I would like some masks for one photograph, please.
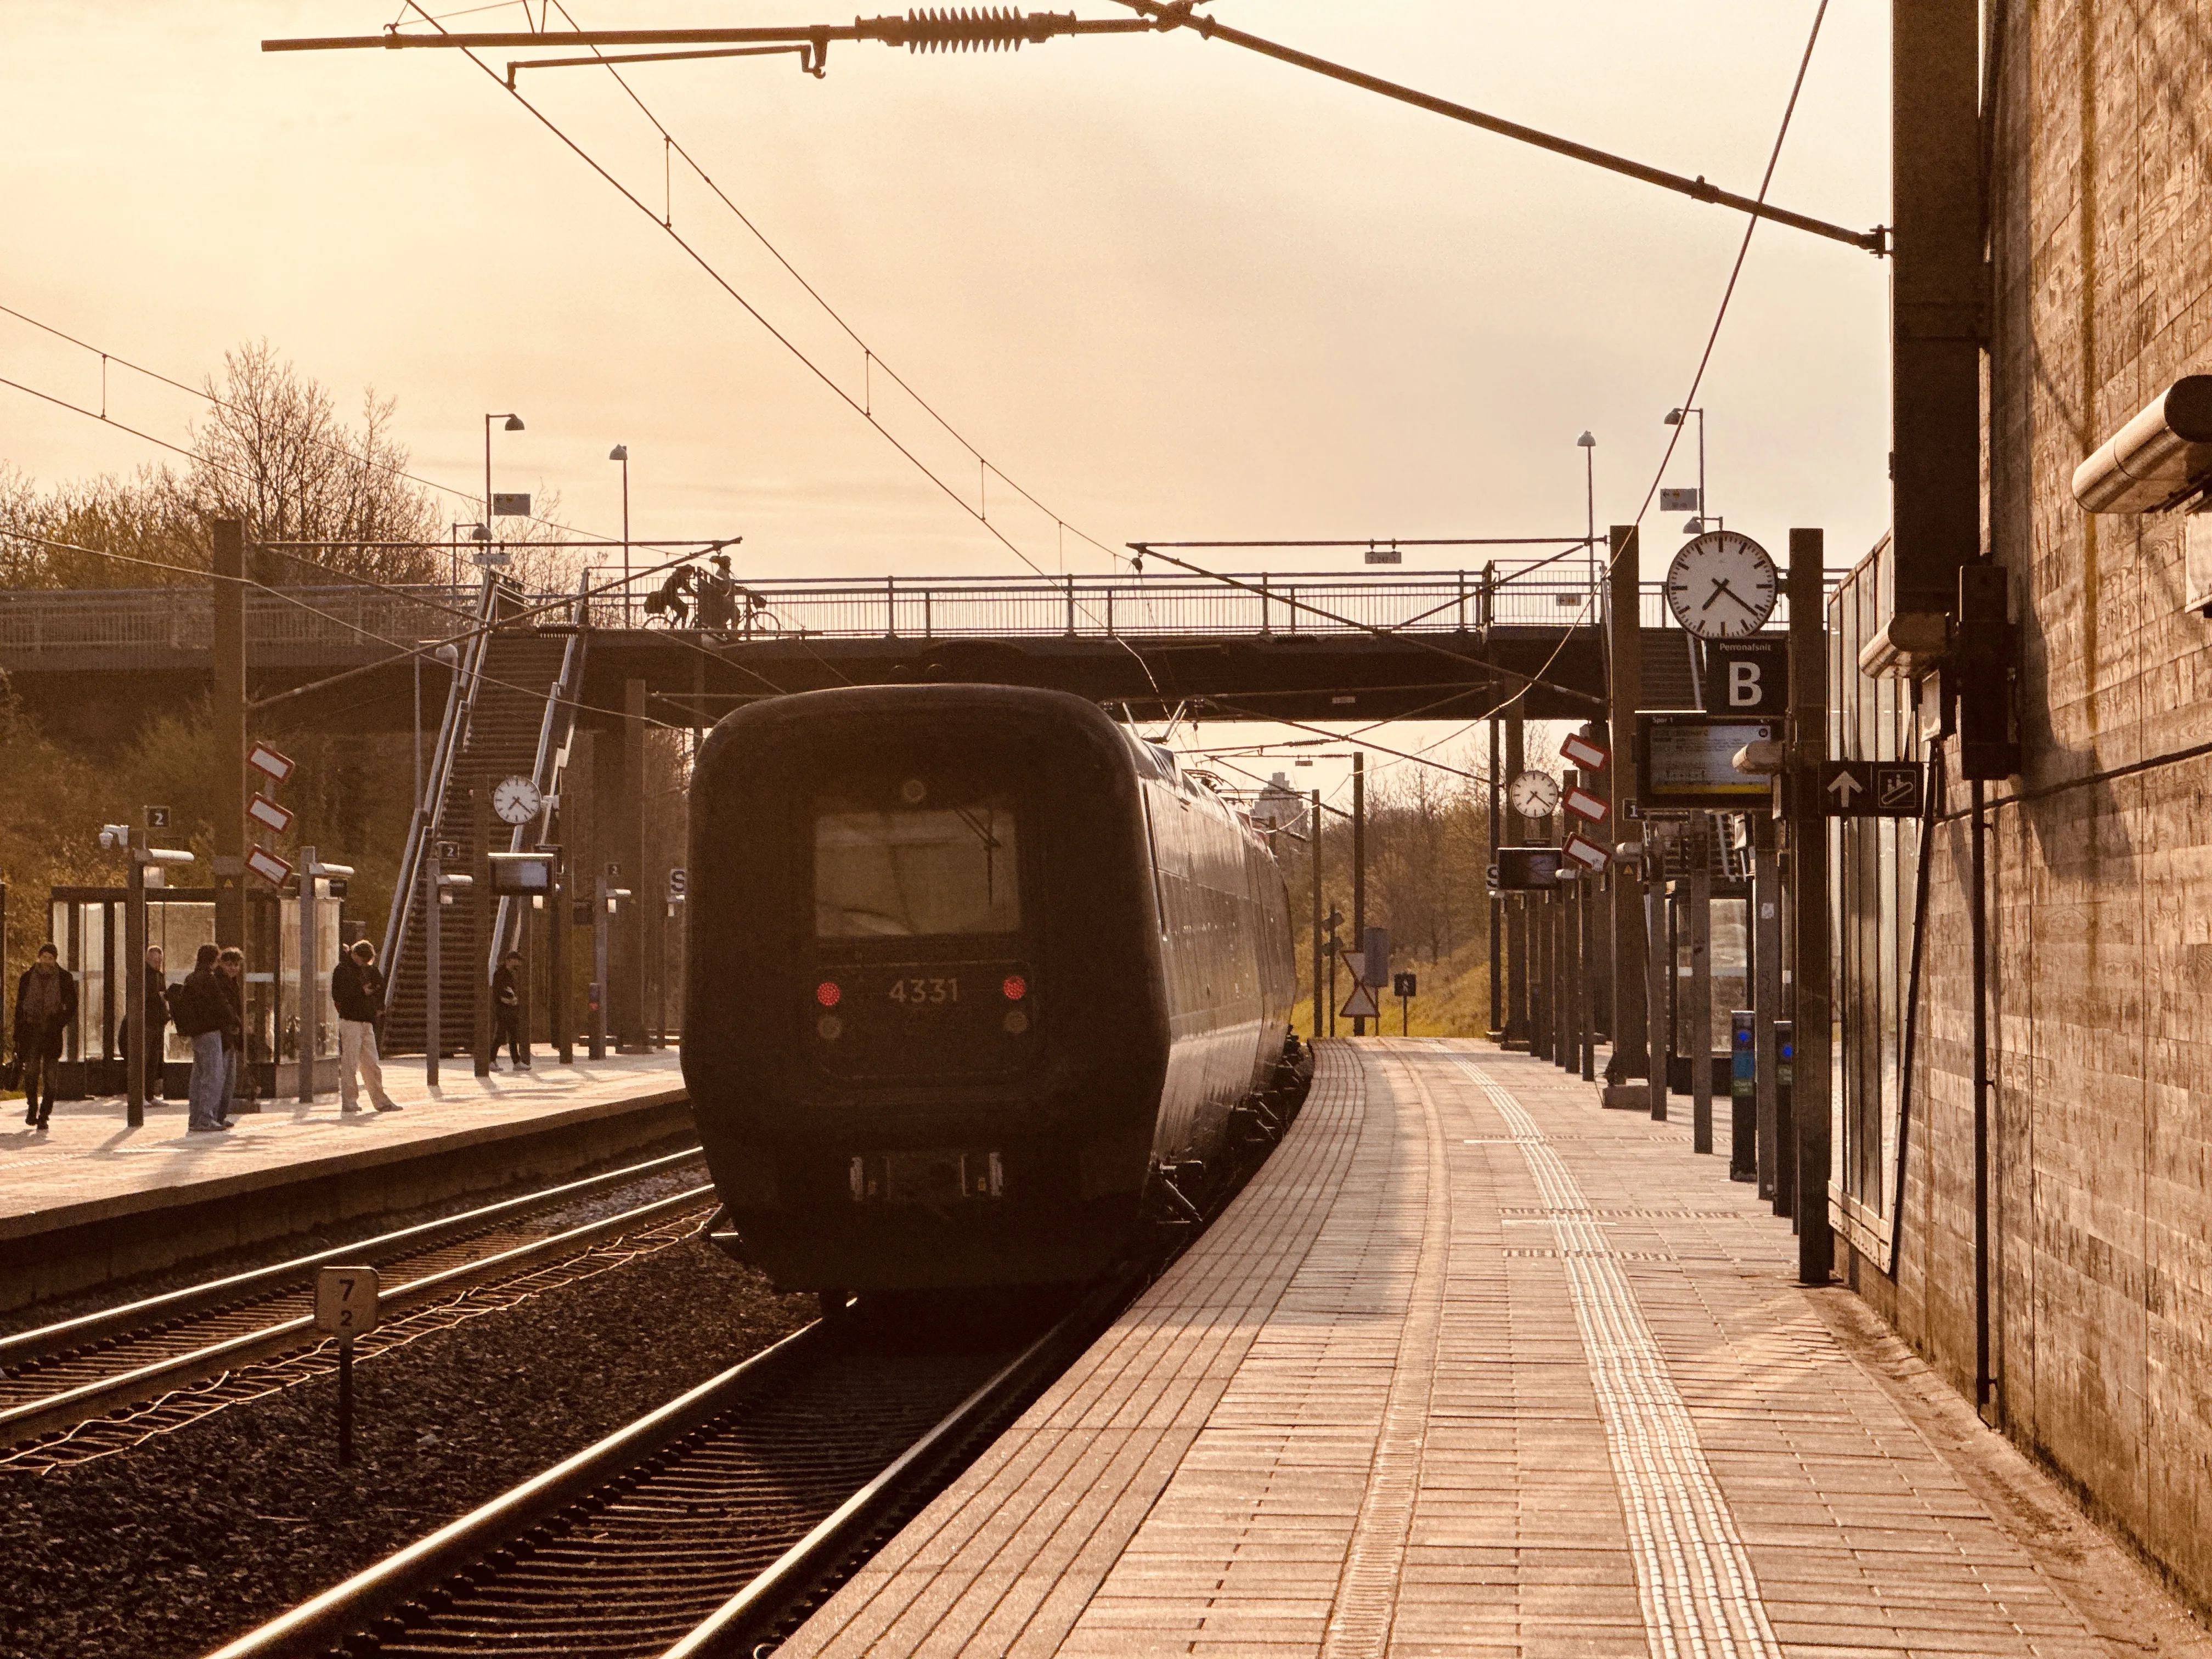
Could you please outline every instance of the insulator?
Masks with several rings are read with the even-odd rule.
[[[962,8],[910,11],[904,21],[903,37],[910,52],[1018,50],[1024,41],[1041,42],[1073,21],[1073,18],[1040,13],[1026,16],[1017,9],[1004,8]]]

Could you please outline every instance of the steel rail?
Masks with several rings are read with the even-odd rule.
[[[244,1297],[263,1295],[325,1264],[359,1262],[456,1241],[534,1209],[567,1203],[596,1192],[651,1176],[704,1156],[702,1148],[694,1147],[371,1237],[154,1296],[0,1338],[0,1376],[12,1375],[11,1366],[52,1359],[153,1326],[234,1306]]]
[[[700,1659],[725,1650],[738,1632],[789,1607],[852,1553],[858,1540],[906,1491],[912,1480],[934,1460],[979,1430],[1040,1371],[1048,1368],[1052,1356],[1078,1333],[1090,1330],[1103,1310],[1125,1302],[1135,1286],[1117,1279],[1085,1300],[1001,1368],[865,1486],[860,1488],[759,1575],[664,1653],[660,1659]]]
[[[516,1556],[501,1553],[549,1532],[558,1512],[617,1496],[638,1503],[634,1489],[641,1470],[681,1473],[694,1442],[750,1403],[749,1395],[787,1370],[805,1379],[808,1364],[836,1365],[842,1321],[817,1321],[509,1492],[218,1650],[210,1659],[274,1659],[274,1656],[411,1646],[408,1615],[423,1616],[441,1606],[441,1587],[489,1561],[501,1577],[520,1565]],[[1105,1282],[988,1375],[729,1596],[713,1606],[665,1652],[667,1659],[721,1652],[740,1632],[750,1640],[772,1621],[792,1616],[850,1561],[868,1535],[967,1443],[1030,1398],[1030,1392],[1134,1293],[1139,1279],[1132,1273]],[[760,1540],[733,1528],[729,1548],[736,1554]],[[794,1522],[786,1513],[763,1517],[768,1534]],[[531,1593],[532,1603],[544,1604],[542,1583]]]
[[[143,1401],[259,1359],[320,1342],[313,1315],[295,1316],[0,1411],[0,1445],[21,1446],[126,1404]],[[647,1205],[423,1276],[381,1293],[380,1303],[393,1311],[431,1303],[466,1286],[507,1275],[518,1267],[575,1251],[579,1247],[714,1201],[710,1185],[686,1190]]]
[[[735,1392],[820,1340],[824,1322],[817,1321],[501,1496],[217,1650],[208,1659],[273,1659],[274,1656],[319,1651],[388,1613],[428,1587],[481,1559],[555,1511],[590,1495],[672,1442],[723,1413]]]

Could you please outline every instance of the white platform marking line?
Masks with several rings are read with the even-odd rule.
[[[1554,1224],[1629,1526],[1649,1643],[1659,1659],[1778,1659],[1782,1650],[1766,1616],[1746,1547],[1703,1452],[1698,1432],[1632,1289],[1571,1172],[1521,1103],[1478,1066],[1460,1061],[1507,1122]]]

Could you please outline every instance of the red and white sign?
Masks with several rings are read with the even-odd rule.
[[[1561,744],[1561,755],[1579,767],[1592,770],[1603,770],[1609,760],[1609,751],[1604,747],[1577,734],[1569,734]]]
[[[1602,871],[1610,860],[1610,849],[1603,844],[1591,841],[1576,832],[1566,837],[1563,850],[1568,856],[1592,871]]]
[[[258,847],[248,850],[245,860],[247,868],[262,877],[274,886],[281,887],[292,873],[292,866],[280,857]]]
[[[250,749],[247,760],[249,765],[263,772],[277,783],[285,782],[295,769],[295,761],[264,743],[255,742]]]
[[[1564,803],[1567,809],[1593,823],[1602,823],[1609,815],[1610,808],[1607,801],[1577,787],[1569,789],[1565,794]]]
[[[249,800],[246,809],[247,817],[281,835],[289,828],[295,816],[292,811],[256,793]]]

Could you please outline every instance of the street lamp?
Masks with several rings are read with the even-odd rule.
[[[629,457],[627,443],[617,443],[610,451],[608,459],[622,465],[623,603],[625,628],[629,626],[632,619],[630,587],[629,499],[628,476]]]
[[[1706,491],[1705,432],[1705,415],[1702,407],[1677,408],[1670,410],[1662,419],[1662,424],[1679,427],[1686,415],[1694,415],[1698,417],[1698,483],[1697,513],[1684,526],[1684,533],[1693,535],[1702,533],[1705,526],[1704,518],[1709,507]]]
[[[489,413],[484,414],[484,498],[485,514],[483,524],[479,528],[482,532],[481,539],[489,541],[490,537],[489,527],[494,519],[491,462],[491,424],[494,420],[503,420],[502,430],[512,432],[525,431],[525,425],[520,416],[510,412],[503,416]],[[487,564],[486,574],[488,580],[491,573]]]

